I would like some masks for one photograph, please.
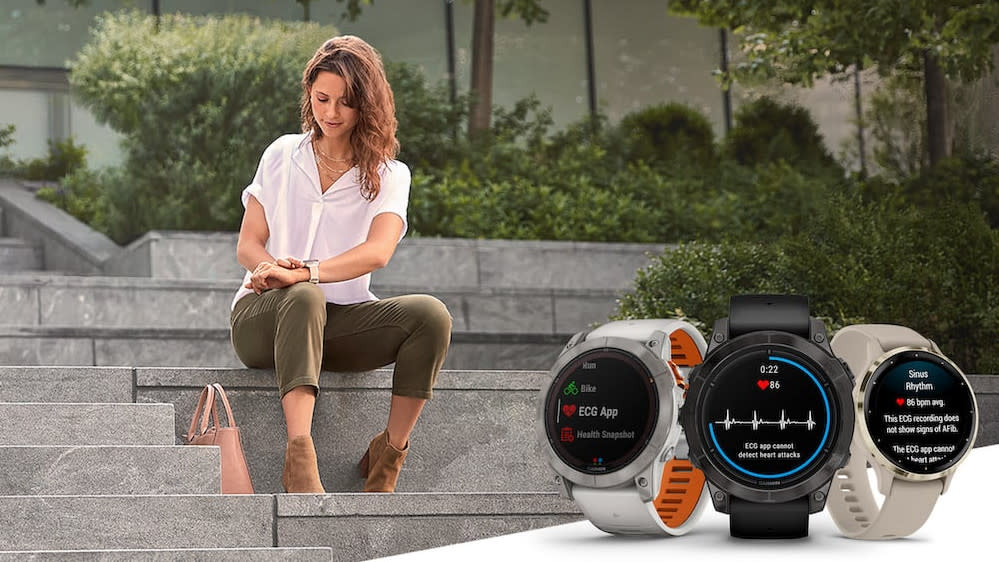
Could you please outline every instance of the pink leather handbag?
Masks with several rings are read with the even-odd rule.
[[[220,384],[214,383],[206,386],[202,391],[193,414],[189,430],[186,436],[186,444],[195,445],[212,445],[221,447],[221,490],[223,494],[253,494],[253,489],[241,442],[239,429],[234,418],[226,393]],[[228,426],[223,428],[220,424],[216,396],[225,407]],[[211,414],[212,424],[209,428],[209,414]],[[200,427],[196,424],[201,417]]]

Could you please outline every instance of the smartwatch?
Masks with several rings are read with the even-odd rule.
[[[539,439],[547,461],[556,473],[562,495],[573,500],[595,527],[612,534],[679,535],[687,533],[702,513],[705,500],[704,475],[687,461],[687,446],[677,419],[686,389],[684,374],[701,361],[707,343],[697,329],[688,323],[671,319],[645,319],[610,322],[588,332],[580,332],[570,339],[550,371],[551,381],[541,390]]]
[[[319,284],[319,260],[309,259],[311,260],[303,260],[304,265],[308,268],[310,276],[309,282],[313,284]]]
[[[909,328],[892,325],[853,325],[840,329],[832,341],[833,351],[845,360],[857,378],[853,394],[856,416],[856,427],[852,441],[850,462],[838,473],[829,501],[829,511],[840,530],[849,537],[860,539],[886,539],[906,536],[918,530],[929,516],[938,497],[947,490],[952,475],[973,447],[977,433],[978,415],[976,399],[965,375],[956,365],[943,355],[935,344]],[[876,502],[868,479],[867,464],[874,468],[879,492],[885,497],[881,506]]]
[[[742,295],[730,297],[729,317],[717,319],[704,362],[691,372],[689,393],[681,415],[689,446],[691,462],[705,473],[712,502],[718,512],[729,514],[731,536],[742,538],[798,538],[807,536],[809,515],[823,509],[834,473],[846,463],[854,421],[850,400],[853,381],[847,366],[832,354],[822,320],[810,317],[807,297],[794,295]]]

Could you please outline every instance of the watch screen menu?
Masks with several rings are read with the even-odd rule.
[[[754,485],[783,486],[808,476],[825,460],[832,437],[835,404],[825,377],[805,358],[783,351],[764,348],[748,352],[720,367],[711,381],[700,419],[712,450],[723,468],[735,478]]]
[[[882,454],[899,467],[911,473],[930,474],[945,470],[961,458],[970,445],[976,422],[974,398],[965,378],[949,363],[927,352],[907,351],[893,356],[875,371],[866,390],[866,403],[865,419],[872,439]]]
[[[658,413],[658,397],[651,373],[641,362],[626,352],[610,349],[600,349],[584,353],[565,366],[554,379],[546,400],[546,428],[549,440],[555,452],[563,462],[577,470],[593,474],[609,473],[627,465],[641,452],[651,436]]]

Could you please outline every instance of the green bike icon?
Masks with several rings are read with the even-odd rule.
[[[577,387],[575,381],[571,381],[563,390],[563,394],[568,396],[571,395],[578,395],[580,391]]]

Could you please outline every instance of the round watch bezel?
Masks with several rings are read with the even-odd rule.
[[[548,463],[558,475],[575,484],[592,488],[610,488],[630,482],[656,460],[669,445],[674,445],[679,438],[680,428],[678,417],[680,404],[677,403],[677,384],[673,374],[665,361],[637,341],[613,336],[604,336],[581,342],[562,354],[549,371],[550,379],[541,389],[538,412],[537,436]],[[548,394],[554,381],[563,368],[584,353],[601,349],[612,349],[629,353],[649,370],[658,395],[658,418],[654,423],[651,435],[640,453],[628,464],[610,473],[596,474],[582,472],[564,462],[555,451],[550,442],[546,427],[546,410]]]
[[[853,393],[854,405],[854,414],[856,418],[857,432],[868,454],[869,458],[888,470],[894,475],[908,481],[919,482],[941,479],[953,473],[967,457],[973,448],[977,438],[979,419],[979,410],[976,396],[965,373],[949,358],[928,348],[913,346],[903,346],[887,351],[872,362],[854,387]],[[973,408],[972,433],[967,445],[957,459],[949,467],[934,473],[917,473],[906,470],[884,455],[871,436],[865,412],[870,386],[877,372],[895,357],[906,352],[924,353],[952,367],[959,375],[970,392]]]
[[[710,352],[702,364],[694,368],[690,376],[690,387],[681,417],[693,464],[704,472],[708,481],[731,496],[758,503],[782,503],[806,496],[824,487],[833,477],[836,471],[846,464],[853,435],[854,411],[847,403],[854,386],[852,377],[843,363],[823,348],[800,336],[782,331],[767,330],[748,333],[726,341]],[[831,407],[835,413],[836,422],[828,447],[828,455],[824,464],[818,467],[810,476],[788,487],[776,487],[760,488],[751,486],[730,477],[720,465],[723,461],[717,455],[708,452],[708,440],[701,430],[701,418],[706,410],[702,404],[711,378],[720,366],[724,366],[746,353],[755,351],[760,348],[788,348],[808,358],[821,369],[831,388]]]

